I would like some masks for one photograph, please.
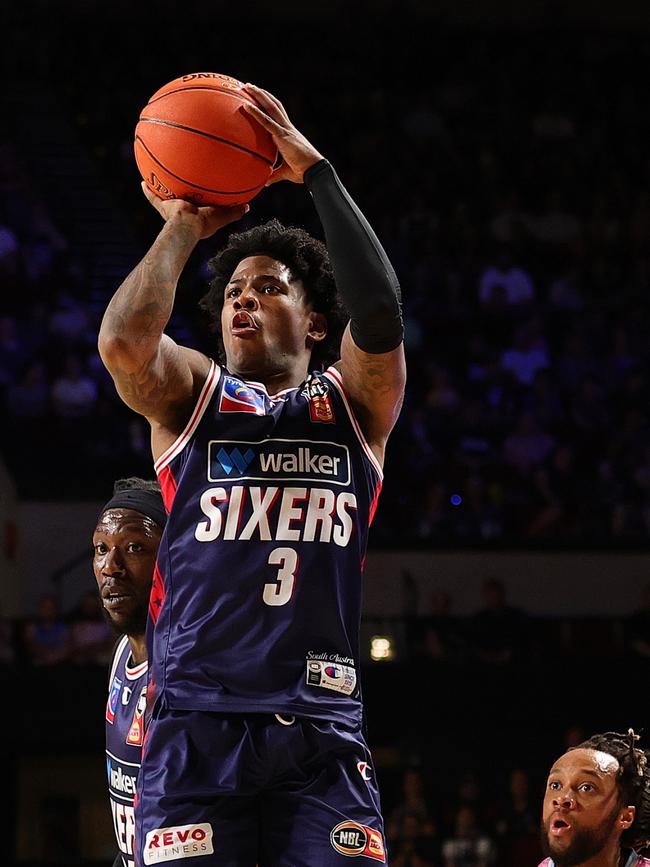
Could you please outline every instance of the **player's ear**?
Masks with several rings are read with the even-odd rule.
[[[632,805],[628,805],[622,809],[619,815],[619,823],[621,831],[625,831],[631,826],[634,821],[636,813],[636,807]]]
[[[315,342],[320,342],[327,336],[327,319],[324,313],[311,312],[309,315],[309,324],[308,337]]]

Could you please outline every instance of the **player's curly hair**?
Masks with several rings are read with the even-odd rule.
[[[641,749],[635,746],[640,737],[630,728],[626,734],[610,732],[594,735],[573,749],[591,749],[606,753],[617,759],[619,763],[618,782],[620,806],[633,806],[637,809],[632,825],[621,834],[621,842],[622,846],[642,850],[650,845],[650,751]]]
[[[325,315],[327,322],[327,333],[325,338],[314,345],[311,358],[312,367],[322,369],[339,358],[341,336],[347,319],[338,298],[333,273],[325,245],[299,227],[286,227],[276,218],[246,231],[231,234],[226,247],[210,260],[209,267],[213,275],[209,285],[209,290],[200,301],[200,307],[208,314],[211,327],[218,336],[220,361],[225,362],[225,357],[221,332],[221,313],[224,301],[224,290],[240,260],[257,255],[266,255],[288,267],[294,279],[299,279],[304,285],[309,303],[314,311]]]
[[[113,487],[113,495],[125,490],[139,490],[152,492],[160,494],[161,490],[159,482],[155,480],[147,480],[137,477],[127,477],[115,481]]]

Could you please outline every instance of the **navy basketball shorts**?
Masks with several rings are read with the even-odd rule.
[[[171,710],[159,704],[149,726],[137,785],[135,866],[177,864],[191,858],[193,867],[350,867],[385,863],[387,859],[378,791],[368,748],[360,729],[339,723],[263,714],[243,715]]]

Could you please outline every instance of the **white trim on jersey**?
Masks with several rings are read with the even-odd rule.
[[[266,396],[272,401],[293,391],[297,391],[303,385],[283,389],[272,395],[269,393],[267,387],[262,383],[256,381],[246,380],[232,374],[229,375],[241,380],[245,385],[249,385],[255,388],[262,390]]]
[[[183,431],[170,447],[164,452],[154,464],[154,469],[157,474],[166,466],[180,453],[190,440],[203,416],[210,400],[219,382],[221,374],[221,367],[212,361],[207,377],[189,422]]]
[[[340,372],[334,366],[330,366],[322,375],[332,382],[339,393],[346,408],[349,417],[358,439],[368,459],[378,474],[380,480],[383,481],[383,471],[379,462],[367,442],[365,438],[347,397]]]
[[[124,651],[125,643],[128,644],[128,635],[122,635],[119,641],[115,648],[109,679],[109,689],[112,684],[116,669]]]
[[[118,643],[115,648],[111,668],[109,682],[109,690],[112,685],[116,670],[120,661],[123,657],[126,649],[130,656],[131,650],[127,634],[121,636]],[[141,663],[130,666],[128,657],[124,664],[124,669],[125,675],[128,680],[137,680],[147,672],[148,666],[148,660],[145,660]]]

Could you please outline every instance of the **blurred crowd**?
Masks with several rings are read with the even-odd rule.
[[[308,60],[298,38],[291,57],[275,55],[272,71],[253,51],[246,75],[241,58],[222,59],[218,70],[255,80],[278,93],[299,127],[329,156],[389,252],[403,287],[409,379],[406,402],[387,452],[385,488],[371,539],[375,545],[636,544],[650,537],[650,458],[648,372],[650,260],[650,158],[646,144],[650,114],[644,77],[649,47],[628,36],[461,37],[445,40],[414,31],[409,35],[409,76],[378,78],[379,61],[368,42],[358,58],[343,41],[340,64],[305,69],[306,83],[290,74],[290,64]],[[16,143],[6,139],[0,148],[0,275],[9,289],[0,298],[0,404],[7,420],[1,446],[22,493],[41,492],[43,461],[47,461],[50,496],[91,494],[124,471],[152,475],[146,425],[119,404],[94,348],[100,312],[89,304],[81,251],[70,248],[66,225],[55,225]],[[165,80],[190,69],[144,64],[127,40],[120,66],[98,69],[93,85],[71,78],[60,95],[64,112],[110,185],[144,253],[159,225],[140,194],[130,139],[139,107]],[[195,310],[207,277],[205,263],[220,241],[200,247],[185,275],[175,325],[182,339],[210,353],[212,339]],[[255,200],[245,226],[274,215],[320,230],[305,193],[280,184]],[[195,32],[197,57],[211,35]],[[79,473],[74,483],[65,469],[72,460]],[[394,69],[406,47],[395,44]],[[66,64],[64,34],[59,64]]]
[[[635,609],[624,616],[614,617],[573,616],[559,617],[536,617],[508,601],[506,585],[498,578],[486,577],[481,587],[481,604],[473,614],[461,616],[454,613],[451,593],[440,588],[432,590],[422,613],[412,610],[407,601],[400,616],[381,621],[397,648],[397,660],[402,663],[445,663],[470,669],[474,667],[495,669],[530,665],[554,655],[608,659],[623,657],[650,660],[650,583],[643,589]],[[58,592],[48,592],[39,599],[36,610],[29,617],[14,619],[0,617],[0,663],[43,666],[65,663],[106,665],[117,638],[103,615],[97,591],[89,588],[70,610],[62,611]],[[408,601],[412,580],[405,570],[401,577],[404,598]],[[361,648],[364,659],[368,648]]]

